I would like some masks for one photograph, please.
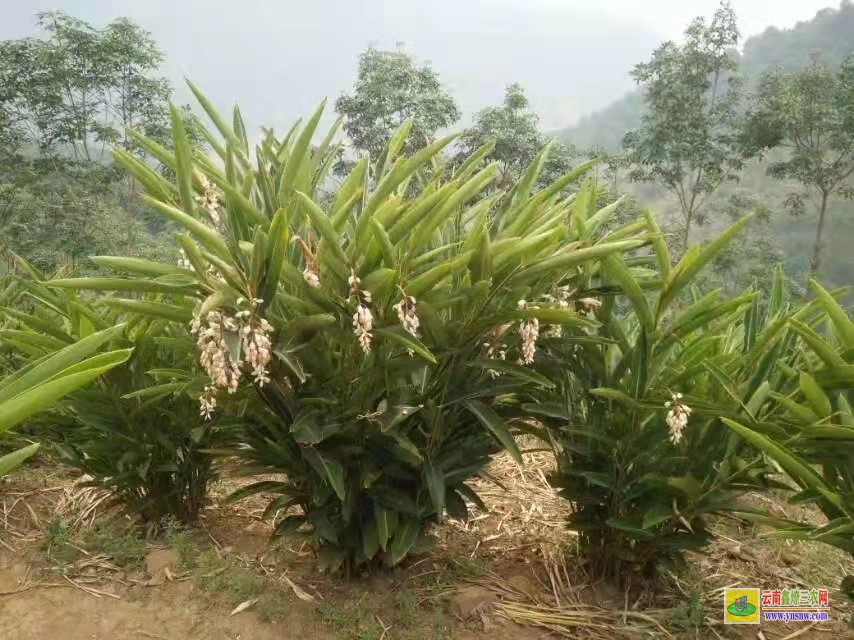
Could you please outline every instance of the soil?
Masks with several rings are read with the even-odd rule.
[[[5,640],[282,640],[531,640],[563,637],[596,638],[712,638],[781,640],[800,630],[799,638],[854,638],[843,619],[853,611],[835,602],[830,622],[810,627],[780,624],[746,628],[723,627],[717,618],[718,586],[748,583],[834,587],[843,572],[853,570],[851,560],[822,546],[790,546],[762,541],[730,525],[721,525],[719,541],[708,554],[691,558],[698,573],[648,601],[604,583],[592,584],[574,558],[565,528],[545,515],[555,508],[550,491],[537,498],[537,477],[504,479],[525,496],[483,492],[491,511],[474,515],[468,524],[453,522],[442,528],[434,552],[392,572],[346,578],[318,574],[316,560],[306,541],[295,536],[270,546],[270,528],[258,518],[265,505],[261,497],[224,507],[218,499],[246,480],[228,480],[212,488],[213,505],[205,510],[198,526],[178,537],[130,543],[121,538],[93,541],[91,533],[104,521],[130,523],[126,515],[108,508],[104,496],[78,486],[72,472],[52,466],[27,470],[0,488],[0,639]],[[517,625],[510,620],[530,620],[531,611],[565,616],[558,634],[542,626]],[[690,601],[698,599],[704,604],[691,625]],[[68,530],[55,530],[56,521],[70,523]],[[618,619],[624,609],[631,623]],[[520,472],[507,466],[505,475]]]

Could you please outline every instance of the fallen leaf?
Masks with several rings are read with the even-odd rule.
[[[288,584],[298,598],[306,602],[315,603],[315,597],[308,593],[295,584],[291,579],[286,576],[283,576],[283,580]]]
[[[258,598],[253,599],[244,601],[238,605],[231,611],[230,615],[233,616],[246,610],[257,602]]]

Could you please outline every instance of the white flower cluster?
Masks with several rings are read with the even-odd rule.
[[[210,311],[203,319],[196,317],[191,323],[191,332],[197,336],[197,347],[199,351],[199,361],[212,382],[205,390],[200,399],[200,413],[209,420],[216,407],[216,390],[225,388],[231,394],[237,390],[241,374],[240,368],[241,362],[235,362],[232,358],[227,339],[229,334],[239,336],[242,356],[242,364],[250,369],[254,382],[260,386],[270,381],[269,372],[269,365],[272,355],[272,345],[271,336],[273,329],[267,320],[254,313],[255,307],[264,301],[253,298],[250,303],[251,310],[238,311],[233,318],[223,311]]]
[[[402,295],[401,301],[398,304],[394,305],[399,321],[406,332],[413,336],[417,336],[417,332],[420,325],[420,321],[417,315],[416,308],[416,301],[414,297],[408,295],[401,289]]]
[[[254,382],[261,387],[270,380],[268,367],[272,354],[272,342],[270,336],[273,330],[272,326],[263,317],[256,317],[251,311],[245,310],[235,314],[241,322],[241,344],[244,363],[250,368]],[[261,300],[255,299],[256,304],[260,304]]]
[[[218,212],[219,204],[219,200],[217,192],[205,174],[196,169],[194,173],[202,188],[202,195],[195,198],[200,207],[208,211],[214,223],[218,225],[220,221]]]
[[[519,334],[521,339],[521,347],[522,355],[521,362],[526,365],[532,364],[534,360],[536,348],[536,344],[539,334],[539,322],[537,318],[531,318],[520,322]],[[518,307],[521,309],[527,308],[527,304],[525,300],[518,300]]]
[[[492,359],[506,360],[507,349],[507,345],[502,343],[500,344],[490,344],[489,342],[485,342],[481,345],[485,348],[486,357]],[[500,376],[501,372],[494,369],[488,369],[487,372],[492,379],[494,379]]]
[[[669,409],[666,419],[669,431],[669,439],[674,445],[679,443],[683,436],[683,432],[687,425],[688,419],[692,413],[692,409],[686,404],[682,402],[683,395],[679,393],[672,394],[672,401],[665,401],[664,406]]]
[[[352,272],[348,282],[350,289],[349,295],[356,298],[357,307],[353,317],[353,321],[354,333],[358,340],[360,346],[365,353],[370,353],[371,348],[373,321],[373,317],[369,307],[371,300],[371,295],[369,291],[360,289],[361,280]]]
[[[211,380],[215,388],[226,388],[231,393],[235,392],[238,386],[240,374],[237,364],[232,361],[226,339],[227,332],[236,332],[238,327],[235,319],[219,311],[210,311],[204,320],[195,317],[191,324],[191,332],[197,336],[197,345],[199,352],[199,361]]]

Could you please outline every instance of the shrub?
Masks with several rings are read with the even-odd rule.
[[[542,420],[556,453],[558,467],[552,482],[573,505],[569,526],[578,532],[583,551],[589,556],[595,572],[624,580],[649,579],[657,565],[680,562],[683,550],[703,547],[711,538],[707,516],[736,510],[735,499],[748,488],[775,486],[763,457],[730,433],[721,419],[739,419],[764,432],[776,430],[773,420],[778,407],[769,393],[790,378],[795,354],[785,320],[793,315],[784,304],[782,271],[778,270],[773,291],[763,310],[755,290],[730,300],[722,299],[718,290],[704,295],[690,289],[692,279],[747,222],[744,218],[702,250],[694,245],[672,269],[665,244],[656,239],[654,255],[625,259],[615,254],[605,258],[594,313],[599,325],[597,332],[574,331],[543,343],[547,356],[539,359],[539,371],[559,383],[555,391],[538,390],[537,402],[522,405]],[[650,230],[659,238],[653,218],[647,214]]]
[[[226,403],[245,408],[244,454],[255,469],[286,474],[288,480],[259,482],[234,496],[264,491],[274,494],[268,510],[281,534],[308,523],[330,569],[378,561],[394,566],[413,550],[423,548],[428,525],[448,514],[465,518],[467,501],[480,501],[465,481],[480,472],[492,453],[502,446],[519,456],[505,419],[519,412],[515,395],[529,386],[552,384],[513,360],[532,357],[538,322],[583,327],[590,322],[560,305],[531,309],[518,302],[563,286],[569,299],[580,274],[596,270],[600,257],[641,246],[636,224],[604,238],[595,231],[614,211],[605,208],[581,232],[579,221],[567,218],[572,202],[559,194],[591,165],[587,164],[534,194],[531,190],[549,149],[544,150],[512,190],[481,197],[495,175],[495,166],[481,166],[489,147],[478,150],[460,166],[444,165],[439,154],[454,138],[437,140],[407,159],[398,156],[411,124],[403,124],[374,164],[363,158],[331,194],[321,195],[324,178],[336,155],[332,144],[335,128],[317,145],[311,143],[323,108],[281,140],[268,132],[256,149],[253,164],[238,111],[232,128],[196,92],[224,140],[209,135],[222,164],[190,152],[179,113],[173,112],[175,155],[139,136],[140,142],[164,164],[175,169],[176,184],[169,183],[119,151],[117,156],[148,190],[147,202],[187,232],[177,236],[187,259],[187,286],[198,300],[194,329],[211,383],[201,402],[205,414]],[[134,278],[60,283],[67,287],[161,288],[162,280],[142,277],[163,270],[163,265],[121,264]],[[255,391],[248,396],[240,383],[246,377]]]
[[[92,484],[114,491],[118,500],[154,527],[167,515],[185,521],[193,521],[205,499],[207,485],[213,475],[212,459],[207,450],[221,443],[227,431],[220,420],[208,423],[199,418],[196,397],[204,386],[194,379],[194,343],[187,329],[168,320],[189,320],[192,306],[183,306],[179,295],[173,295],[170,306],[157,301],[107,297],[91,300],[52,286],[54,281],[37,281],[38,272],[31,271],[32,279],[18,282],[35,306],[25,313],[11,309],[6,312],[16,319],[24,331],[13,332],[19,348],[35,356],[51,345],[80,339],[94,330],[119,325],[111,339],[118,345],[133,346],[133,353],[123,365],[103,374],[94,385],[71,395],[51,414],[43,430],[65,461],[92,476]],[[120,323],[125,314],[142,307],[149,315],[143,318],[131,314],[125,325]]]
[[[39,357],[20,367],[16,373],[11,374],[0,380],[0,436],[8,435],[8,430],[37,413],[47,410],[56,402],[68,394],[88,384],[114,367],[126,361],[130,355],[130,350],[117,350],[94,355],[116,333],[117,329],[106,329],[91,334],[77,342],[55,345]],[[0,478],[15,469],[38,450],[39,445],[35,443],[0,456]],[[0,334],[4,341],[12,343],[37,337],[34,332],[3,329]]]
[[[744,516],[779,529],[773,537],[819,541],[832,545],[854,555],[854,397],[854,324],[829,292],[813,280],[810,287],[823,313],[816,318],[791,319],[791,327],[804,347],[804,353],[796,364],[798,372],[783,391],[772,395],[781,406],[780,430],[764,433],[740,420],[724,420],[732,430],[774,459],[787,473],[800,490],[790,499],[794,502],[815,504],[829,521],[819,526],[772,517],[767,514],[745,513]],[[854,600],[854,587],[848,585],[848,595]]]

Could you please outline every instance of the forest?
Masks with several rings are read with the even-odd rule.
[[[565,131],[545,133],[521,83],[508,83],[502,104],[483,107],[461,128],[462,111],[437,72],[404,48],[363,50],[352,87],[283,130],[249,127],[238,105],[224,111],[189,77],[185,94],[167,79],[164,56],[153,36],[128,18],[95,25],[58,10],[37,15],[38,36],[0,42],[0,636],[4,638],[259,638],[402,640],[569,638],[846,638],[854,631],[854,266],[854,4],[846,0],[789,30],[771,29],[742,43],[737,14],[727,1],[631,69],[637,91]]]

